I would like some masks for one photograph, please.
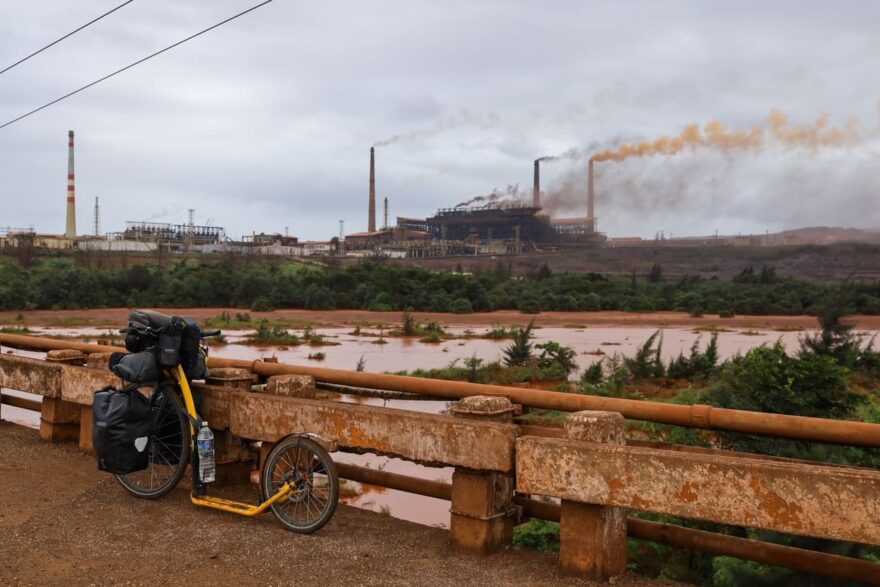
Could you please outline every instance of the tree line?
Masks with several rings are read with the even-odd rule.
[[[217,264],[194,264],[183,262],[166,267],[151,265],[102,268],[79,266],[69,258],[53,258],[26,267],[0,259],[0,310],[103,308],[108,307],[239,307],[256,311],[286,308],[323,310],[364,309],[381,311],[406,310],[465,313],[499,310],[517,310],[522,312],[614,310],[636,312],[671,310],[722,315],[815,314],[820,303],[845,295],[849,311],[868,314],[880,314],[880,283],[818,284],[779,276],[768,266],[758,271],[746,266],[740,275],[728,280],[693,277],[666,279],[659,264],[645,274],[609,275],[594,273],[553,272],[545,265],[528,274],[514,274],[501,262],[494,269],[467,273],[462,271],[438,272],[416,267],[403,267],[371,260],[344,267],[308,266],[293,263],[245,262],[228,261]]]

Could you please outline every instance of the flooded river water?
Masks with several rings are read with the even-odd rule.
[[[458,337],[438,343],[424,343],[415,338],[391,337],[384,331],[363,328],[356,335],[352,328],[320,328],[313,330],[333,346],[256,346],[246,343],[247,330],[226,332],[227,344],[213,348],[213,354],[223,357],[249,359],[276,357],[280,362],[318,365],[331,368],[353,370],[361,360],[366,371],[385,372],[446,367],[454,362],[461,365],[464,359],[475,356],[487,363],[502,358],[504,349],[511,341],[481,338],[489,327],[445,328],[449,334]],[[612,327],[547,327],[534,330],[534,343],[554,341],[576,350],[579,371],[613,353],[631,356],[657,329],[637,327],[616,328]],[[373,486],[351,483],[345,501],[351,505],[383,512],[399,518],[426,524],[447,527],[449,520],[449,502]],[[810,331],[788,331],[723,329],[718,332],[719,354],[723,360],[758,346],[782,341],[792,353],[798,349],[799,338]],[[427,468],[405,461],[374,456],[337,453],[333,457],[340,461],[428,479],[450,482],[452,468]],[[696,340],[704,348],[712,333],[684,328],[667,328],[662,331],[662,357],[667,362],[682,353],[687,354]],[[447,402],[388,400],[343,395],[343,400],[439,414],[448,408]],[[94,341],[108,330],[53,328],[37,328],[35,334],[74,336]],[[2,418],[35,427],[39,426],[39,414],[2,405]],[[324,352],[324,360],[316,361],[307,356]],[[13,351],[17,354],[40,357],[39,353]],[[3,393],[35,397],[4,389]],[[866,331],[865,336],[875,336],[879,331]]]

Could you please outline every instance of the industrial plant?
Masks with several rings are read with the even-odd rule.
[[[706,245],[709,238],[717,245],[789,245],[802,243],[790,237],[771,240],[768,234],[757,237],[713,237],[666,239],[659,234],[655,240],[636,238],[608,238],[598,230],[595,201],[594,158],[587,161],[587,178],[583,193],[584,217],[553,217],[542,207],[541,163],[546,157],[534,160],[534,179],[531,202],[504,193],[479,196],[457,206],[439,209],[430,217],[398,216],[393,224],[389,219],[387,198],[383,198],[384,210],[382,227],[377,226],[377,176],[375,147],[370,148],[367,218],[367,231],[346,234],[341,220],[338,234],[325,241],[302,241],[287,234],[255,232],[238,240],[229,238],[223,226],[195,225],[193,208],[186,223],[162,223],[143,220],[128,220],[123,231],[101,233],[99,200],[95,197],[93,227],[91,234],[77,233],[74,155],[74,133],[68,131],[68,153],[65,230],[63,234],[38,234],[31,228],[0,228],[0,248],[33,248],[40,249],[148,253],[179,252],[269,255],[299,257],[353,257],[422,258],[444,256],[515,255],[577,249],[587,250],[605,246],[635,246],[646,244],[689,246]]]

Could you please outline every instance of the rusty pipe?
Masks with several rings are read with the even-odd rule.
[[[14,407],[26,410],[40,412],[42,408],[42,403],[39,401],[6,394],[4,395],[0,395],[0,403]]]
[[[571,412],[590,410],[618,412],[627,418],[682,426],[849,445],[880,447],[880,425],[876,424],[718,408],[706,405],[684,405],[604,397],[463,382],[427,379],[407,376],[349,371],[317,367],[267,363],[256,361],[211,358],[209,365],[215,366],[248,368],[260,376],[288,374],[309,375],[322,382],[413,393],[457,399],[475,395],[499,395],[508,397],[512,402],[531,407]]]
[[[629,517],[627,521],[627,533],[629,537],[655,542],[686,549],[697,550],[721,556],[728,556],[820,575],[838,578],[880,586],[880,565],[864,560],[755,540],[688,528],[676,525],[653,522]]]
[[[125,348],[120,347],[100,345],[80,342],[62,339],[56,339],[23,335],[0,333],[0,345],[4,345],[20,349],[36,351],[63,350],[78,350],[86,354],[93,353],[120,352],[127,352]]]
[[[446,500],[451,500],[452,486],[448,483],[430,480],[358,466],[346,463],[335,462],[339,476],[343,478],[415,494]]]
[[[351,371],[318,367],[212,357],[208,361],[209,366],[246,368],[263,377],[287,374],[312,376],[317,382],[411,393],[454,399],[477,395],[498,395],[508,397],[512,402],[531,407],[569,412],[588,410],[619,412],[626,418],[689,427],[856,446],[880,447],[880,424],[737,410],[703,405],[685,405],[605,397],[454,381],[438,380],[407,376]],[[36,350],[75,349],[85,353],[125,351],[121,348],[68,341],[0,333],[0,344]]]

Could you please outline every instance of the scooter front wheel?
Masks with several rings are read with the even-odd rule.
[[[287,484],[291,486],[290,493],[269,508],[286,528],[299,533],[312,533],[323,527],[332,517],[337,507],[339,495],[339,482],[335,464],[325,449],[312,439],[302,436],[291,436],[279,442],[271,451],[261,473],[261,490],[263,501],[268,500]]]

